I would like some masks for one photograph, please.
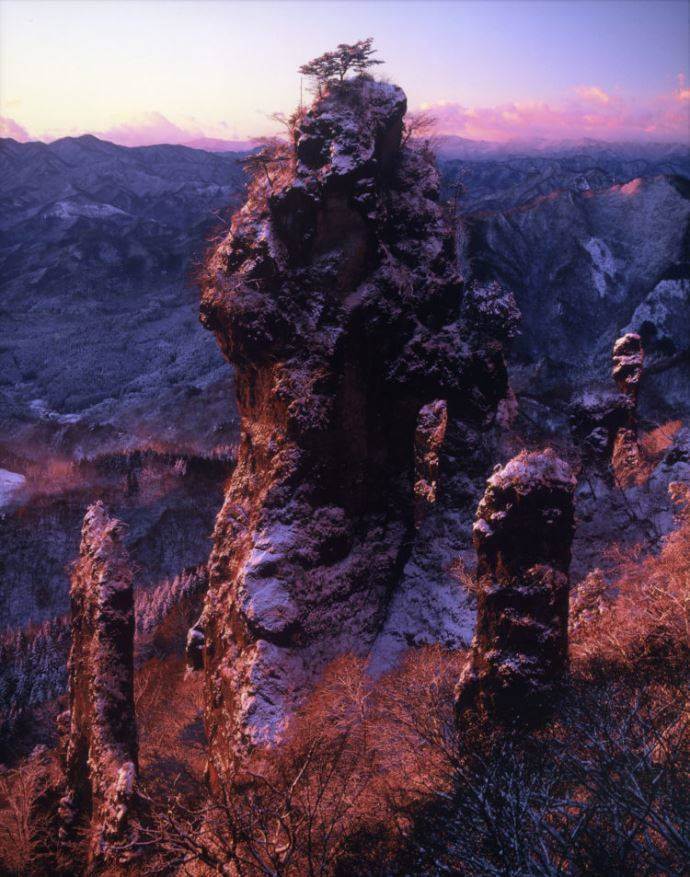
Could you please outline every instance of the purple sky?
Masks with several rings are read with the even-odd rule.
[[[299,64],[339,43],[372,35],[386,64],[376,71],[405,87],[411,108],[432,107],[441,132],[495,140],[529,137],[556,139],[586,136],[608,139],[689,140],[690,90],[687,83],[690,4],[684,0],[451,0],[444,2],[356,2],[257,2],[153,0],[0,0],[0,110],[5,134],[21,139],[93,132],[122,143],[183,142],[205,136],[232,140],[272,132],[271,111],[289,112],[299,100]]]

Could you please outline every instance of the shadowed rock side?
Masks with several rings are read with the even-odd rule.
[[[568,573],[574,524],[573,497],[576,481],[569,468],[550,448],[543,452],[522,452],[492,474],[478,508],[473,533],[478,559],[478,592],[477,625],[470,657],[458,683],[456,706],[459,719],[467,708],[478,708],[485,716],[506,724],[515,719],[536,719],[567,667]]]
[[[121,522],[109,516],[101,502],[89,506],[84,519],[79,559],[75,565],[71,583],[71,628],[72,642],[68,664],[69,682],[69,713],[60,717],[64,735],[66,792],[60,803],[61,835],[63,841],[74,839],[77,829],[87,820],[91,825],[90,861],[118,859],[117,845],[129,840],[128,817],[134,798],[137,773],[137,738],[133,694],[133,652],[134,622],[132,576],[127,553],[123,543],[124,527]]]
[[[472,640],[476,617],[474,604],[466,585],[474,566],[474,552],[471,541],[472,519],[495,459],[498,430],[486,430],[486,423],[468,418],[462,405],[444,406],[442,399],[421,408],[415,440],[417,479],[415,485],[417,530],[411,553],[392,598],[385,622],[370,654],[370,667],[375,674],[393,668],[407,648],[438,643],[449,649],[467,648]],[[464,318],[474,331],[492,337],[507,346],[517,334],[520,315],[511,292],[495,283],[472,286],[465,290],[462,307]],[[515,402],[509,387],[506,397],[500,401],[496,413],[496,425],[509,419]]]
[[[501,344],[488,327],[466,316],[471,301],[457,272],[453,230],[438,202],[438,177],[431,156],[400,141],[406,97],[399,88],[363,77],[334,88],[297,120],[293,143],[250,183],[248,201],[234,218],[230,232],[209,261],[202,299],[202,321],[215,332],[226,358],[234,364],[242,433],[238,462],[217,520],[209,567],[210,585],[204,613],[194,637],[204,648],[211,773],[232,770],[232,753],[276,739],[287,715],[330,659],[346,650],[366,654],[380,628],[409,550],[414,530],[415,432],[421,407],[439,398],[446,401],[449,422],[460,419],[474,430],[485,429],[508,386]]]

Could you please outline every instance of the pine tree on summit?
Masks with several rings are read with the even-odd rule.
[[[362,74],[371,66],[382,64],[383,61],[370,57],[377,51],[371,47],[374,39],[370,37],[352,44],[340,43],[334,51],[327,52],[300,67],[299,72],[304,75],[312,78],[315,82],[317,91],[320,95],[324,87],[336,78],[338,82],[343,82],[348,72],[352,71],[358,74]]]

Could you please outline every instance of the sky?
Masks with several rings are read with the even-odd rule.
[[[126,145],[192,141],[204,137],[238,140],[276,132],[271,112],[290,112],[300,101],[299,65],[336,45],[371,36],[384,63],[375,72],[403,86],[411,109],[429,109],[436,118],[438,133],[501,141],[520,138],[690,141],[690,88],[688,84],[688,47],[690,43],[690,0],[386,0],[311,2],[237,0],[0,0],[0,112],[3,135],[26,140],[92,133]]]

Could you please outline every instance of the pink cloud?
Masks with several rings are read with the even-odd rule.
[[[0,137],[7,138],[12,138],[23,143],[31,139],[29,134],[26,129],[10,118],[2,116],[0,116]]]
[[[585,101],[590,101],[595,103],[606,104],[610,103],[611,97],[602,89],[597,86],[592,85],[588,86],[584,86],[575,87],[574,91],[579,97]]]
[[[455,102],[445,102],[423,106],[437,118],[437,130],[439,134],[454,134],[473,139],[503,141],[519,138],[540,138],[548,140],[569,139],[588,137],[606,140],[652,140],[688,142],[690,138],[690,96],[684,82],[679,82],[678,90],[644,102],[609,93],[594,85],[576,87],[570,97],[556,104],[541,102],[514,102],[492,107],[467,107]]]
[[[119,123],[105,130],[92,132],[99,138],[124,146],[142,146],[160,144],[181,144],[214,151],[237,148],[250,148],[256,141],[237,136],[227,122],[201,127],[195,119],[189,119],[183,124],[176,124],[159,112],[151,111],[128,122]]]
[[[588,137],[604,140],[690,141],[690,91],[682,74],[674,91],[643,102],[606,91],[597,85],[585,84],[575,87],[569,95],[558,102],[516,101],[494,106],[465,106],[457,102],[447,101],[422,106],[437,118],[437,133],[458,135],[466,138],[503,142],[515,139],[540,139],[548,141]],[[126,146],[139,146],[155,144],[187,144],[207,149],[245,148],[257,142],[238,136],[226,121],[206,126],[191,118],[177,124],[155,110],[113,126],[105,130],[89,132],[103,139]],[[37,138],[12,119],[0,116],[0,134],[24,141]],[[45,132],[40,139],[51,141],[68,133],[75,136],[83,131]]]
[[[203,137],[204,133],[194,125],[184,128],[172,122],[159,112],[151,111],[132,121],[118,124],[104,131],[95,133],[101,138],[125,146],[137,146],[166,143],[171,144],[178,144],[187,142],[198,137]]]
[[[676,96],[679,101],[690,101],[690,90],[687,86],[685,77],[683,73],[678,74],[678,89],[676,93]]]

